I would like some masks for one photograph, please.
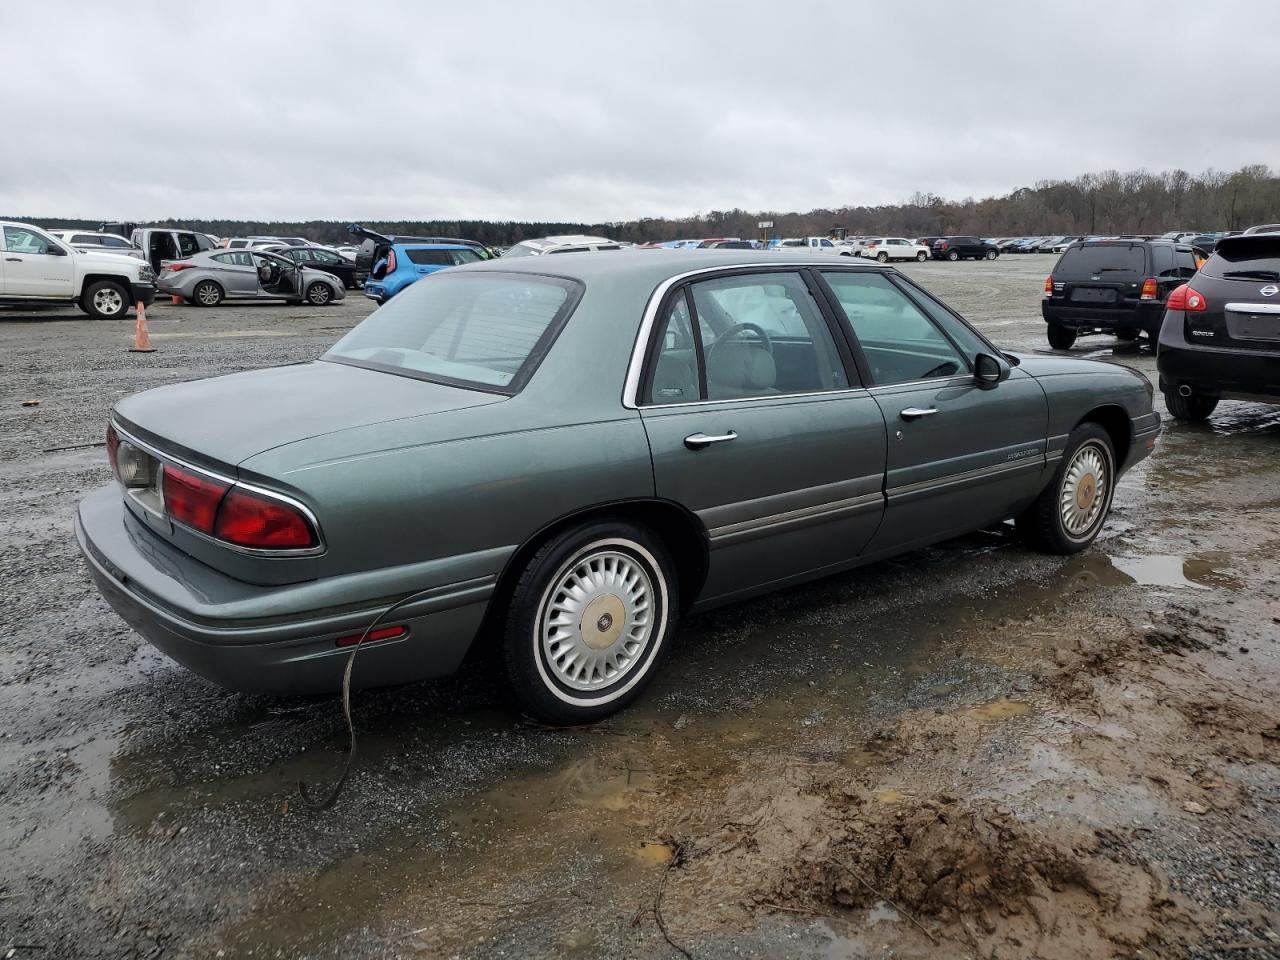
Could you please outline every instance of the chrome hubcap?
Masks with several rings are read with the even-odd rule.
[[[218,293],[216,289],[211,286],[205,284],[200,290],[198,295],[201,302],[205,304],[211,305],[216,303],[218,299]]]
[[[1064,476],[1060,500],[1060,512],[1063,525],[1069,536],[1080,537],[1089,532],[1099,521],[1107,501],[1109,480],[1107,459],[1100,447],[1092,442],[1081,447],[1073,457]]]
[[[646,570],[631,555],[613,550],[597,550],[569,562],[555,576],[543,599],[539,638],[548,668],[559,682],[577,691],[594,691],[616,682],[635,666],[648,644],[654,627],[653,586]]]
[[[327,288],[321,286],[317,286],[312,288],[310,296],[311,302],[318,304],[326,302],[330,296]]]
[[[100,312],[106,314],[113,314],[119,312],[123,307],[123,298],[116,289],[103,289],[95,292],[94,301],[95,308]]]

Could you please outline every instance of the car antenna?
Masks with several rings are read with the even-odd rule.
[[[347,658],[341,686],[342,711],[349,736],[349,745],[347,756],[338,779],[327,796],[322,801],[313,796],[307,782],[298,780],[298,789],[304,803],[311,809],[318,812],[332,808],[338,799],[351,771],[357,753],[357,740],[351,713],[350,693],[354,661],[364,642],[375,627],[397,610],[419,599],[425,599],[433,590],[423,590],[403,598],[378,614],[363,632]]]

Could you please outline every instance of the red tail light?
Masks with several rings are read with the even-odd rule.
[[[178,272],[187,269],[193,268],[197,265],[184,262],[171,262],[166,264],[165,263],[165,268],[172,272]]]
[[[946,249],[950,246],[949,242],[944,240],[944,241],[939,242],[938,246],[942,249]]]
[[[1046,277],[1043,290],[1045,295],[1051,295],[1053,291],[1053,278],[1051,274],[1050,276]]]
[[[1149,277],[1144,280],[1141,290],[1140,299],[1145,300],[1154,300],[1158,299],[1158,287],[1157,280],[1153,277]]]
[[[239,488],[233,488],[221,502],[213,534],[218,538],[241,546],[266,549],[304,549],[317,545],[317,539],[310,522],[301,510],[283,501],[261,496]]]
[[[1204,312],[1207,308],[1204,296],[1197,291],[1188,284],[1183,284],[1172,291],[1166,305],[1166,309],[1173,310],[1180,310],[1188,312]]]
[[[397,259],[394,249],[389,249],[387,257],[387,264],[386,273],[389,274],[393,273],[397,268]]]
[[[365,644],[376,641],[401,637],[407,634],[407,628],[401,625],[378,628],[370,631],[364,639]],[[362,634],[358,633],[338,638],[334,643],[340,647],[353,646],[361,641]]]
[[[219,506],[229,487],[228,483],[166,464],[162,472],[163,495],[166,511],[172,518],[205,534],[212,535]]]

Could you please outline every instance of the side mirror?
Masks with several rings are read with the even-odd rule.
[[[47,246],[46,255],[59,256],[67,256],[67,251],[61,247],[56,245],[51,244]]]
[[[974,377],[979,386],[990,389],[1008,378],[1010,371],[1009,365],[1003,363],[996,357],[985,353],[976,355],[974,363]]]

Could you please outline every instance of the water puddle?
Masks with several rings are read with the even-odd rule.
[[[1208,551],[1185,556],[1173,554],[1151,554],[1127,556],[1110,556],[1098,552],[1090,553],[1074,561],[1073,579],[1105,586],[1123,586],[1134,585],[1194,589],[1217,589],[1236,590],[1241,587],[1241,580],[1227,572],[1233,561],[1232,555],[1219,551]]]
[[[997,720],[1005,720],[1026,715],[1030,710],[1030,706],[1027,702],[1011,700],[1006,698],[1000,698],[992,701],[963,708],[957,711],[957,715],[980,721]]]

